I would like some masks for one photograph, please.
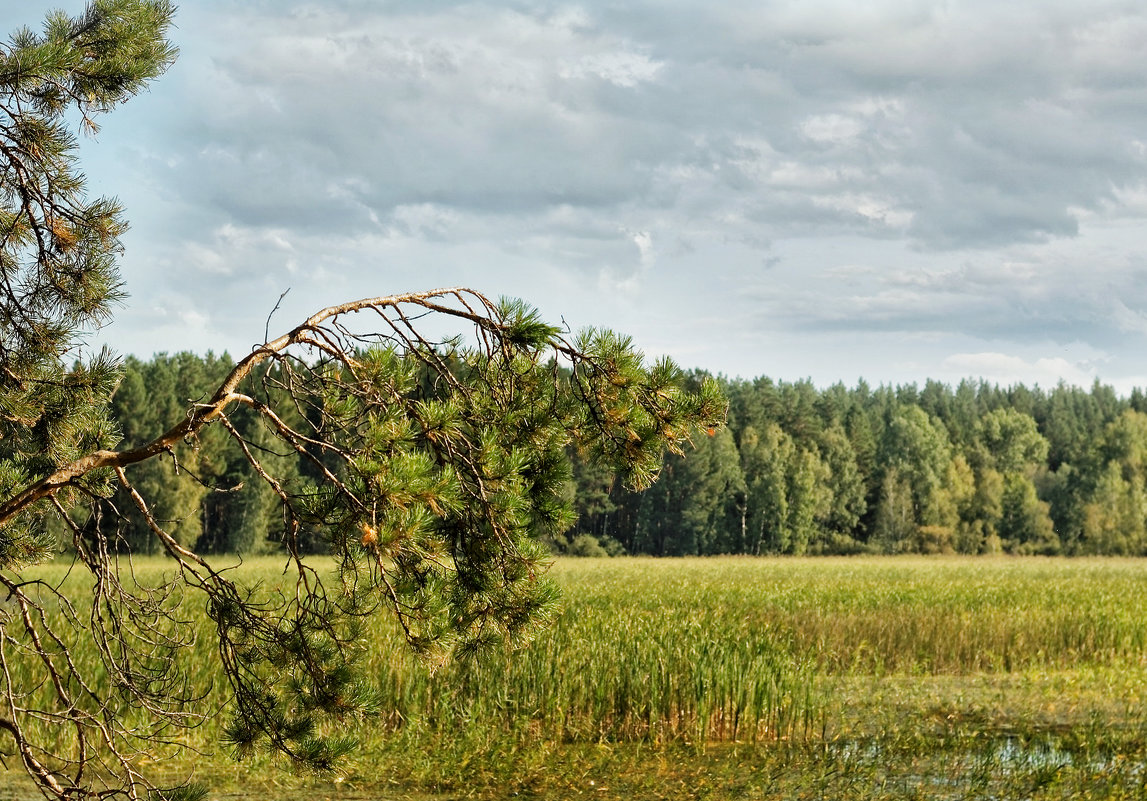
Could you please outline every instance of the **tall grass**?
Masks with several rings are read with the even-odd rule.
[[[760,626],[744,608],[715,599],[704,584],[664,584],[669,574],[648,575],[652,564],[598,562],[593,565],[564,563],[558,567],[559,581],[565,586],[565,609],[556,622],[528,647],[506,654],[494,654],[429,675],[403,654],[389,648],[380,651],[372,666],[392,707],[405,719],[422,719],[442,726],[527,724],[539,736],[561,741],[675,740],[696,741],[791,737],[814,726],[813,663],[805,655],[794,653],[770,626]]]
[[[431,673],[393,646],[393,633],[381,621],[375,633],[381,644],[371,666],[393,713],[393,727],[415,719],[451,732],[466,727],[526,727],[537,736],[558,741],[751,741],[812,735],[823,727],[826,701],[816,689],[830,676],[959,675],[1142,662],[1147,652],[1147,564],[1136,561],[854,559],[764,560],[734,558],[669,560],[564,560],[553,570],[566,595],[563,615],[528,648]]]
[[[847,559],[594,559],[557,561],[552,572],[564,591],[563,612],[529,647],[431,671],[404,651],[390,618],[371,620],[369,670],[381,693],[384,715],[359,726],[365,754],[384,752],[396,742],[433,741],[438,759],[451,752],[460,762],[483,748],[513,749],[518,742],[545,742],[556,748],[598,743],[682,744],[806,742],[822,738],[842,683],[873,676],[922,682],[926,676],[981,681],[1028,671],[1141,668],[1147,663],[1147,562],[1134,560],[930,559],[920,557]],[[189,594],[180,612],[203,634],[194,648],[181,656],[199,686],[218,684],[215,655],[201,599]],[[280,579],[282,563],[270,558],[245,563],[239,570],[246,581],[270,584]],[[183,738],[186,744],[210,751],[219,737],[217,725],[210,723]],[[74,571],[64,585],[81,610],[89,592],[83,577]],[[81,662],[94,658],[78,629],[69,636]],[[140,576],[169,569],[161,560],[139,567]],[[61,566],[43,568],[45,580],[65,581]],[[223,704],[218,690],[201,707]]]

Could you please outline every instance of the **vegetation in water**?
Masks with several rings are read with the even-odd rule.
[[[1147,757],[1147,722],[1141,705],[1147,689],[1147,566],[1136,560],[976,559],[903,557],[831,559],[560,559],[551,571],[566,600],[556,622],[530,646],[434,669],[405,650],[392,618],[377,616],[364,631],[371,655],[367,666],[382,717],[364,718],[354,732],[360,744],[341,773],[323,776],[297,775],[284,785],[269,785],[271,757],[257,756],[236,766],[219,749],[211,721],[184,736],[183,746],[149,756],[177,778],[194,770],[207,785],[218,789],[351,797],[507,797],[514,793],[544,798],[1138,798]],[[281,579],[281,559],[264,557],[236,567],[246,580],[272,586]],[[194,658],[198,681],[212,680],[217,658],[204,638]],[[43,569],[45,580],[70,582],[59,565]],[[171,567],[156,559],[137,568],[141,576]]]

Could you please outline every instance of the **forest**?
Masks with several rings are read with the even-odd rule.
[[[577,555],[629,554],[672,555],[755,554],[961,553],[1136,555],[1147,553],[1147,395],[1136,389],[1128,398],[1097,382],[1088,390],[1063,384],[1049,390],[966,381],[955,387],[936,382],[901,387],[837,384],[820,390],[809,381],[718,379],[730,403],[727,426],[702,432],[683,455],[666,454],[659,481],[646,492],[631,492],[613,475],[570,452],[569,488],[579,517],[573,529],[548,543],[555,551]],[[253,474],[251,464],[221,427],[209,427],[192,442],[182,443],[167,456],[132,468],[135,484],[155,499],[154,512],[180,542],[204,552],[253,554],[277,550],[283,529],[273,491]],[[112,408],[128,448],[173,424],[232,367],[231,357],[182,353],[143,360],[128,356]],[[317,482],[309,461],[282,450],[254,413],[241,408],[227,421],[279,468],[291,490],[299,493]],[[133,518],[127,498],[111,499],[127,519],[116,523],[122,547],[144,553],[156,547],[144,520]],[[689,379],[698,382],[705,374],[696,370]]]

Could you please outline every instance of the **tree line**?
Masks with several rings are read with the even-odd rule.
[[[1138,389],[1125,398],[1097,381],[1089,390],[1063,384],[1049,390],[966,380],[954,387],[934,381],[897,387],[837,384],[821,390],[808,381],[720,380],[730,403],[728,426],[698,438],[684,457],[666,456],[659,482],[644,493],[630,493],[598,469],[576,465],[578,525],[566,545],[579,553],[605,551],[660,555],[717,554],[979,553],[1140,555],[1147,552],[1147,396]]]
[[[718,379],[730,403],[727,427],[704,431],[682,455],[666,453],[658,483],[643,492],[630,491],[612,472],[571,451],[569,488],[579,518],[570,532],[548,538],[553,549],[577,554],[624,553],[661,555],[906,553],[1147,554],[1147,396],[1137,389],[1127,398],[1098,383],[1087,389],[1062,384],[1050,390],[965,381],[954,387],[934,381],[897,387],[837,384],[821,390],[808,381],[757,380]],[[283,521],[276,497],[226,431],[209,429],[164,457],[133,467],[134,483],[154,497],[153,512],[182,544],[203,552],[260,553],[280,548]],[[127,359],[111,406],[128,448],[174,423],[234,366],[229,356],[181,354]],[[256,413],[240,408],[229,420],[290,485],[306,486],[320,478],[311,462],[283,449]],[[157,547],[145,521],[132,516],[128,498],[112,498],[120,511],[118,541],[142,553]],[[323,548],[317,532],[312,547]]]
[[[226,415],[226,426],[208,426],[157,457],[130,467],[133,487],[150,502],[151,521],[138,510],[127,489],[120,486],[103,506],[107,514],[90,516],[84,508],[76,509],[74,524],[101,528],[108,543],[136,554],[163,554],[164,548],[151,528],[157,522],[178,545],[198,553],[255,555],[283,549],[288,525],[292,526],[291,547],[303,553],[330,550],[329,537],[315,527],[286,519],[276,486],[259,475],[260,470],[275,478],[281,489],[299,498],[317,493],[327,481],[326,463],[321,446],[308,453],[290,448],[276,433],[265,416],[253,405],[237,405]],[[197,410],[236,365],[228,354],[182,352],[172,355],[161,352],[146,362],[131,355],[122,361],[120,382],[111,399],[111,416],[122,436],[118,450],[138,448]],[[271,365],[256,370],[249,385],[258,389],[256,401],[277,409],[279,420],[296,431],[314,427],[315,407],[297,402],[281,366]],[[48,519],[47,524],[58,529],[58,541],[67,543],[72,535],[63,521]]]

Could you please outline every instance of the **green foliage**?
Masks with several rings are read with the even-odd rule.
[[[806,393],[764,380],[751,386],[716,382],[733,400],[729,427],[715,429],[661,461],[659,483],[647,492],[632,492],[612,464],[590,458],[605,453],[600,441],[550,450],[547,491],[534,494],[537,502],[550,504],[545,523],[534,524],[530,535],[562,554],[581,533],[628,552],[668,555],[735,553],[853,553],[869,551],[1095,553],[1141,553],[1147,546],[1136,511],[1145,482],[1147,414],[1127,408],[1099,426],[1081,460],[1050,469],[1050,454],[1063,447],[1040,434],[1041,421],[1075,390],[1060,388],[1047,395],[1022,394],[1040,419],[1003,405],[1011,402],[994,388],[964,383],[948,396],[933,382],[917,398],[948,418],[929,417],[925,410],[909,411],[891,391],[835,386],[802,403],[803,413],[784,412],[784,398],[804,398]],[[177,475],[170,457],[131,468],[137,482],[155,493],[156,508],[180,539],[202,552],[253,554],[282,547],[287,532],[276,494],[220,429],[207,428],[191,444],[179,443],[172,449],[183,473]],[[145,363],[129,358],[113,402],[113,421],[125,432],[124,445],[133,445],[184,416],[185,403],[204,396],[232,364],[229,359],[182,354]],[[237,430],[293,492],[322,484],[323,475],[308,459],[276,438],[275,430],[245,406],[228,415]],[[451,427],[451,407],[431,392],[421,368],[408,365],[402,390],[418,394],[429,427]],[[144,520],[135,515],[121,535],[139,553],[157,546]],[[307,523],[294,536],[301,552],[325,552],[330,548],[317,523]],[[812,437],[798,440],[779,420],[798,420],[810,413],[819,417],[798,426]],[[357,407],[333,396],[325,399],[331,411],[353,418]],[[686,387],[703,387],[704,374],[678,375]],[[209,486],[183,486],[191,469]],[[627,436],[611,443],[614,455],[626,453]],[[538,426],[524,417],[513,425],[523,430]],[[461,372],[469,371],[460,353],[452,356]],[[1120,482],[1104,472],[1117,464]],[[131,509],[120,493],[116,505]]]
[[[943,486],[951,454],[947,432],[937,419],[931,417],[918,406],[902,407],[887,424],[882,451],[882,462],[889,468],[895,468],[911,488],[912,500],[920,522],[925,525],[948,525],[939,494]]]
[[[759,554],[764,551],[785,552],[789,549],[792,538],[789,528],[789,467],[794,456],[794,446],[790,437],[777,425],[771,423],[760,436],[751,426],[742,432],[741,450],[746,484],[746,517],[749,534],[747,538],[750,552]]]
[[[808,382],[788,383],[764,379],[720,382],[730,401],[729,428],[742,469],[738,481],[719,478],[729,458],[714,459],[709,447],[686,450],[683,464],[670,457],[663,468],[668,482],[644,496],[626,492],[598,469],[591,480],[582,463],[575,459],[575,500],[593,497],[593,505],[581,506],[577,531],[609,532],[631,553],[671,554],[920,552],[1082,554],[1147,554],[1147,414],[1142,392],[1125,401],[1097,383],[1090,392],[1062,385],[1048,392],[965,381],[953,389],[938,383],[872,389],[862,381],[852,390],[838,384],[817,392]],[[712,496],[711,486],[725,486],[723,499]],[[707,528],[689,521],[708,520]]]
[[[999,535],[1006,549],[1012,552],[1051,555],[1059,552],[1061,545],[1055,533],[1053,524],[1049,514],[1049,505],[1038,498],[1035,486],[1029,478],[1016,473],[1010,473],[1005,476],[1001,500],[1002,510],[999,527]]]
[[[559,541],[572,521],[569,452],[595,454],[637,486],[652,479],[664,448],[681,449],[681,439],[699,425],[719,426],[725,406],[712,381],[699,382],[697,394],[683,391],[681,372],[666,361],[647,369],[627,340],[605,332],[588,332],[580,343],[596,351],[579,351],[556,339],[526,306],[503,301],[480,326],[481,347],[465,347],[460,340],[407,350],[382,345],[348,354],[342,360],[286,361],[250,376],[245,397],[259,396],[220,417],[230,437],[214,436],[220,429],[205,427],[172,448],[171,462],[151,460],[130,468],[134,480],[120,489],[126,497],[137,491],[153,499],[149,507],[104,535],[134,552],[148,551],[157,524],[175,546],[205,552],[242,550],[254,541],[230,509],[264,515],[263,497],[285,517],[278,545],[294,556],[317,550],[340,560],[339,588],[330,594],[302,563],[294,599],[204,574],[195,580],[207,591],[214,633],[234,698],[234,713],[222,736],[238,756],[268,752],[286,755],[300,766],[327,771],[349,753],[354,743],[329,731],[329,721],[370,713],[379,706],[362,681],[362,623],[385,609],[396,615],[402,638],[425,658],[440,664],[450,653],[467,658],[498,645],[516,646],[535,635],[555,611],[556,588],[546,577],[547,553],[537,540]],[[130,359],[116,408],[130,434],[177,424],[178,410],[217,384],[232,362],[179,355],[142,364]],[[606,552],[594,537],[575,537],[570,550],[596,556]],[[273,533],[264,517],[254,543]],[[248,480],[264,493],[243,498]],[[230,534],[222,538],[211,530],[217,524]],[[568,359],[568,368],[558,367],[554,355]]]
[[[165,70],[175,55],[165,37],[174,8],[165,0],[95,0],[79,18],[52,12],[41,35],[22,29],[0,53],[0,500],[0,582],[15,613],[0,620],[0,728],[14,739],[20,764],[45,795],[62,799],[85,795],[93,782],[108,782],[105,795],[176,797],[191,791],[162,789],[131,767],[139,749],[203,721],[186,667],[175,657],[197,633],[215,641],[232,715],[223,739],[241,756],[269,750],[304,768],[329,771],[354,748],[338,726],[378,708],[362,673],[364,623],[382,613],[394,616],[406,646],[434,662],[522,644],[554,615],[556,596],[542,539],[558,542],[573,522],[570,453],[602,463],[634,491],[648,487],[660,472],[665,451],[681,454],[697,430],[722,426],[727,405],[717,383],[706,378],[694,384],[668,359],[647,365],[628,337],[593,329],[569,340],[521,300],[490,301],[472,290],[456,289],[375,298],[329,307],[238,361],[180,354],[120,365],[108,352],[88,353],[87,340],[122,296],[116,264],[126,220],[114,201],[86,199],[68,114],[86,129]],[[22,580],[21,568],[46,558],[63,542],[91,580],[92,612],[83,626],[64,592]],[[294,587],[255,587],[214,568],[206,556],[219,552],[256,553],[272,547],[288,555]],[[49,621],[52,606],[66,609],[68,627],[92,637],[98,660],[80,664]],[[173,573],[151,586],[135,582],[130,559],[154,551],[172,559]],[[187,589],[205,600],[211,631],[188,630],[176,612]],[[419,332],[427,313],[449,318],[473,332],[440,341]],[[303,560],[313,550],[335,556],[338,578],[322,577]],[[23,660],[42,671],[31,686],[14,684],[11,663]],[[375,330],[354,329],[350,319],[374,321]],[[51,741],[28,743],[32,730]],[[143,724],[124,709],[141,710]]]
[[[84,336],[106,321],[123,295],[115,262],[127,224],[118,205],[109,198],[86,199],[83,178],[74,161],[76,145],[67,116],[75,113],[86,128],[96,130],[98,117],[141,91],[172,62],[175,53],[164,37],[173,12],[170,3],[99,0],[78,18],[57,11],[48,17],[41,34],[24,27],[0,51],[0,144],[4,162],[0,177],[0,275],[6,288],[0,298],[0,497],[9,498],[19,489],[84,454],[113,446],[119,437],[105,407],[119,377],[116,360],[106,351],[83,355]],[[16,566],[46,556],[40,509],[26,509],[7,524],[0,550],[0,566]],[[96,472],[76,480],[71,492],[106,495],[108,474]]]
[[[867,510],[864,476],[858,463],[857,453],[839,420],[834,420],[820,437],[820,450],[826,474],[824,489],[827,494],[827,510],[821,515],[817,538],[829,538],[852,537]]]
[[[1035,420],[1031,416],[1012,409],[1002,408],[991,411],[978,421],[976,432],[978,441],[984,449],[987,463],[996,470],[1005,473],[1016,473],[1044,463],[1048,454],[1048,443],[1038,431]]]
[[[610,555],[602,545],[592,535],[586,534],[581,534],[576,536],[565,550],[566,555],[576,557],[586,557],[597,558],[606,557]]]
[[[895,466],[886,471],[882,484],[873,537],[873,541],[883,553],[897,553],[910,550],[919,524],[914,505],[911,486]]]
[[[744,495],[744,482],[735,445],[728,431],[721,430],[698,438],[689,454],[668,457],[657,485],[642,494],[637,524],[641,541],[657,555],[678,555],[736,552],[739,541],[741,511],[738,500]]]

